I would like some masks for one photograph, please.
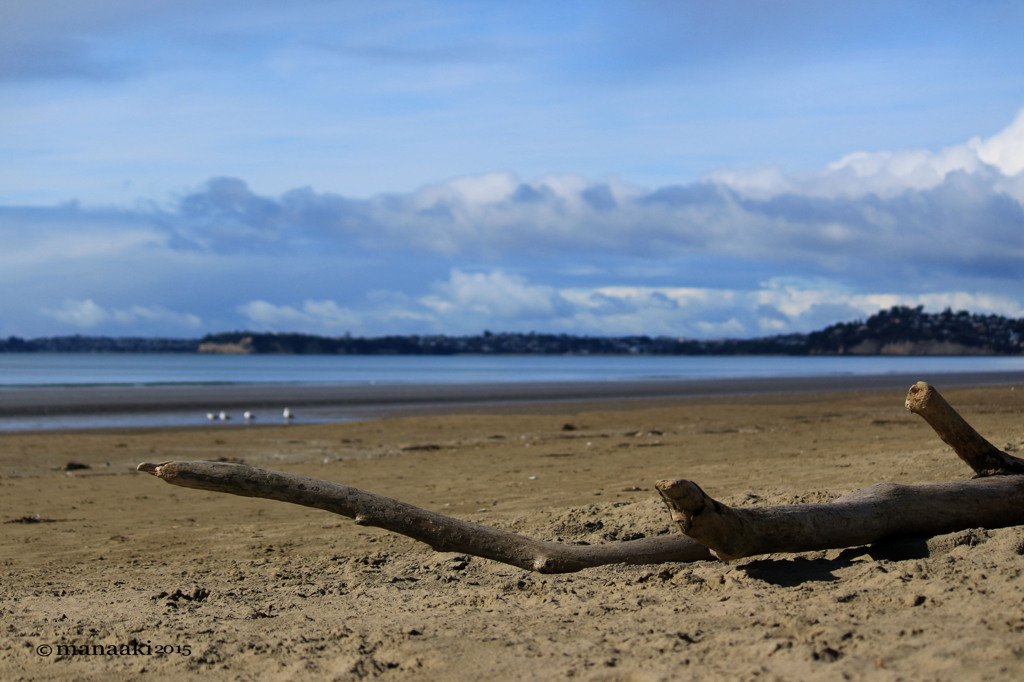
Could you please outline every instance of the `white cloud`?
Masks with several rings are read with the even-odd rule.
[[[59,308],[42,308],[41,313],[76,328],[87,329],[111,322],[123,327],[138,325],[158,325],[194,332],[202,327],[202,319],[194,314],[175,312],[159,306],[133,305],[125,309],[107,308],[98,304],[93,299],[66,299]]]
[[[428,209],[441,201],[450,202],[454,201],[469,205],[477,205],[501,202],[509,198],[514,192],[519,184],[517,178],[512,173],[494,173],[456,179],[448,182],[429,186],[418,190],[414,195],[414,205],[420,209]]]
[[[84,300],[66,300],[59,309],[44,309],[40,312],[77,328],[86,328],[93,327],[110,319],[110,313],[90,299]]]
[[[984,314],[992,314],[1015,318],[1024,318],[1024,302],[1009,296],[977,292],[973,293],[965,292],[945,292],[941,293],[922,294],[913,296],[911,301],[902,305],[924,305],[929,311],[938,311],[948,308],[955,311],[964,310]]]
[[[898,306],[913,306],[922,305],[929,311],[938,312],[946,308],[1013,317],[1024,317],[1024,307],[1021,302],[1010,296],[993,295],[985,293],[953,292],[908,294],[904,293],[856,293],[845,287],[840,287],[827,282],[792,282],[783,277],[764,282],[755,295],[757,303],[777,310],[792,320],[796,320],[818,308],[844,306],[866,317],[880,310]]]
[[[794,194],[825,198],[856,198],[872,194],[885,198],[893,198],[908,190],[928,190],[940,186],[951,173],[960,172],[988,177],[995,191],[1008,191],[1020,200],[1024,200],[1019,183],[1009,181],[1024,170],[1024,108],[1011,124],[988,139],[974,138],[963,143],[935,151],[920,149],[869,152],[863,151],[851,152],[817,172],[788,174],[779,168],[722,169],[706,174],[705,180],[725,185],[747,196],[764,199],[783,194]]]
[[[521,277],[497,270],[487,273],[467,273],[456,269],[451,271],[449,281],[435,285],[437,293],[423,297],[420,301],[423,305],[441,315],[464,314],[508,320],[533,319],[545,319],[553,317],[564,302],[556,290],[548,286],[531,284]]]
[[[190,330],[196,330],[201,328],[203,322],[199,316],[189,313],[178,313],[159,306],[150,306],[134,305],[126,309],[116,309],[111,311],[112,318],[118,323],[126,326],[140,324],[160,323],[173,325]]]
[[[333,301],[327,300],[308,300],[302,303],[300,307],[273,304],[262,300],[256,300],[238,306],[238,311],[250,322],[266,328],[284,331],[300,331],[314,333],[334,332],[356,328],[361,322],[359,315],[350,310],[343,308]]]
[[[971,145],[976,146],[978,157],[983,161],[998,168],[1006,175],[1015,175],[1024,171],[1024,110],[1022,110],[1011,125],[988,139]]]
[[[945,308],[1018,317],[1024,315],[1024,307],[1011,297],[967,292],[908,294],[893,292],[854,293],[844,286],[827,280],[771,279],[752,289],[723,289],[684,287],[616,286],[585,288],[557,288],[535,284],[525,278],[498,271],[469,274],[453,270],[448,281],[435,285],[438,292],[419,301],[438,330],[472,333],[499,320],[510,326],[500,329],[523,330],[522,322],[542,323],[545,330],[569,333],[609,335],[647,334],[696,338],[715,337],[746,337],[812,331],[837,322],[866,317],[895,305],[922,306],[935,313]]]
[[[287,253],[302,249],[348,252],[354,247],[369,251],[414,253],[447,259],[462,270],[541,259],[565,272],[587,266],[595,256],[613,258],[623,265],[659,268],[669,259],[699,254],[750,261],[850,278],[860,271],[894,282],[912,269],[927,270],[937,279],[967,273],[1013,279],[1024,263],[1024,173],[1016,173],[1024,163],[1024,110],[1008,128],[986,140],[973,140],[935,152],[917,149],[851,154],[815,173],[788,174],[775,167],[718,171],[695,183],[644,190],[613,179],[596,183],[575,175],[550,175],[525,183],[510,173],[486,174],[435,184],[407,194],[385,194],[361,201],[303,188],[277,198],[259,196],[238,179],[216,178],[159,217],[179,247],[226,253]]]

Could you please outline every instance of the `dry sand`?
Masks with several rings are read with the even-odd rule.
[[[599,567],[568,575],[542,576],[474,557],[434,553],[424,545],[314,509],[179,488],[133,471],[138,462],[226,458],[353,485],[451,515],[548,539],[597,543],[676,531],[651,485],[658,478],[689,477],[725,502],[741,505],[825,500],[880,481],[925,482],[969,478],[970,472],[919,419],[902,410],[905,388],[884,390],[505,406],[464,414],[413,416],[334,424],[275,426],[211,426],[194,429],[0,434],[0,521],[39,516],[40,522],[3,524],[0,581],[0,679],[180,679],[195,671],[222,680],[335,679],[511,680],[812,679],[937,680],[1024,679],[1024,529],[971,530],[925,540],[895,541],[872,547],[741,560],[736,562]],[[996,445],[1018,453],[1024,448],[1024,385],[942,389],[948,400]],[[122,647],[120,655],[61,655],[60,645]],[[89,470],[60,471],[69,460],[89,464]]]

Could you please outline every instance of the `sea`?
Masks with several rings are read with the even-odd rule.
[[[522,382],[596,382],[652,380],[817,377],[901,374],[933,376],[949,373],[999,373],[1024,371],[1024,356],[949,356],[919,357],[865,356],[586,356],[489,355],[415,356],[287,355],[0,353],[0,391],[13,391],[28,387],[45,387],[275,384],[288,385],[417,385]],[[0,417],[0,430],[42,428],[179,425],[181,416],[152,414],[33,419]]]

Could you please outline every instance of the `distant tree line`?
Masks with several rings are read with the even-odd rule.
[[[451,355],[455,354],[632,355],[763,354],[791,353],[805,342],[803,334],[746,340],[690,340],[665,337],[634,336],[618,337],[578,336],[565,334],[515,333],[493,333],[486,330],[482,335],[466,336],[426,335],[400,335],[365,338],[355,337],[326,337],[294,333],[268,334],[237,332],[208,335],[201,340],[200,349],[205,352],[230,352],[316,354],[354,354]]]
[[[668,337],[633,336],[613,337],[531,333],[493,333],[489,331],[470,336],[427,335],[398,335],[375,337],[331,337],[294,333],[230,332],[206,335],[200,339],[124,338],[77,336],[50,337],[27,340],[16,337],[0,340],[0,352],[180,353],[325,354],[410,355],[497,354],[590,355],[946,355],[979,354],[1020,355],[1024,350],[1024,320],[946,310],[937,314],[923,313],[923,307],[897,306],[862,320],[836,324],[809,334],[789,334],[750,339],[697,340]]]
[[[131,337],[100,337],[75,335],[71,336],[46,337],[27,340],[12,336],[0,342],[0,352],[65,352],[88,353],[195,353],[199,351],[199,340]]]

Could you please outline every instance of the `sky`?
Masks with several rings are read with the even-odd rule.
[[[810,331],[900,304],[1024,317],[1024,9],[1020,2],[621,1],[289,0],[0,0],[0,336],[94,335],[195,338],[207,333],[240,330],[358,335],[517,332],[737,338]]]

